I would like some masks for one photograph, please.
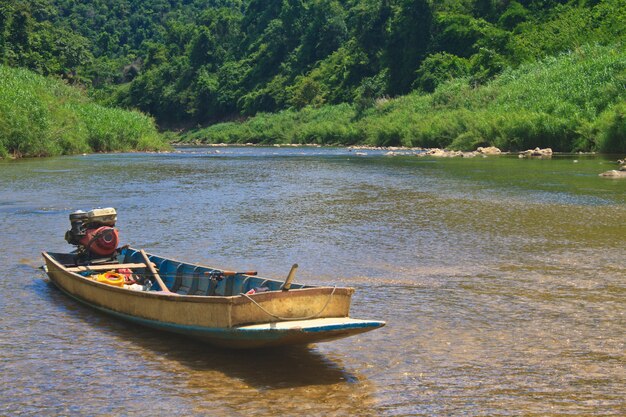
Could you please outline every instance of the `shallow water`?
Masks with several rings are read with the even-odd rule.
[[[597,416],[626,415],[626,181],[598,177],[598,173],[615,168],[614,157],[561,156],[548,160],[520,160],[514,157],[463,159],[428,159],[369,151],[364,156],[342,149],[306,148],[188,148],[176,153],[94,155],[0,162],[0,260],[6,271],[0,285],[0,415],[361,415],[559,415]],[[72,249],[62,240],[71,210],[115,206],[122,241],[158,254],[231,269],[256,269],[263,276],[284,277],[293,262],[299,263],[298,282],[354,286],[352,317],[387,320],[381,330],[330,343],[268,351],[230,352],[122,322],[89,310],[62,294],[42,276],[40,252]]]

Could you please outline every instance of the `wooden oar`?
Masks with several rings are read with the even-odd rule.
[[[295,273],[298,267],[298,264],[293,264],[291,269],[282,287],[283,292],[284,291],[288,291],[295,276]]]
[[[173,294],[166,286],[150,260],[149,259],[146,253],[142,248],[140,252],[149,270],[156,280],[161,288],[162,291],[164,292]]]
[[[257,275],[257,271],[246,271],[242,272],[230,271],[222,271],[222,274],[225,276],[244,275],[256,276]]]

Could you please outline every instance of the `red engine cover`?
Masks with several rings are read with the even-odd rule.
[[[107,226],[103,226],[96,229],[87,229],[85,237],[82,238],[79,243],[87,248],[91,252],[97,255],[104,256],[112,255],[117,247],[119,240],[118,232],[115,228]]]

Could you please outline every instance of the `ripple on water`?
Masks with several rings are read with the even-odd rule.
[[[470,160],[430,160],[412,157],[355,156],[343,149],[213,148],[166,154],[120,154],[41,159],[0,165],[0,217],[5,233],[0,241],[0,262],[6,269],[0,284],[0,380],[0,414],[13,415],[545,415],[624,416],[626,380],[624,252],[623,237],[626,233],[626,182],[608,182],[596,176],[605,163],[600,157],[524,162],[512,157]],[[231,268],[255,269],[265,276],[284,277],[293,262],[300,263],[297,280],[309,283],[355,286],[351,316],[387,320],[385,328],[351,338],[305,348],[249,352],[229,352],[121,322],[77,304],[40,277],[41,250],[70,250],[63,240],[70,211],[97,207],[116,206],[122,241],[171,257]]]

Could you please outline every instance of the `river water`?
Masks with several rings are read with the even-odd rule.
[[[505,416],[626,416],[626,181],[601,178],[598,173],[615,168],[615,157],[556,156],[550,160],[521,160],[511,156],[465,159],[433,159],[323,148],[190,148],[164,154],[103,154],[0,162],[0,263],[5,271],[0,282],[0,415],[113,415],[336,416],[436,415]],[[284,278],[293,262],[299,263],[297,281],[314,284],[354,286],[352,317],[386,320],[387,327],[348,339],[308,347],[236,352],[214,349],[191,340],[128,324],[90,310],[62,294],[42,276],[40,251],[70,251],[63,237],[71,210],[115,206],[122,241],[154,253],[229,269],[254,269],[264,276]]]

